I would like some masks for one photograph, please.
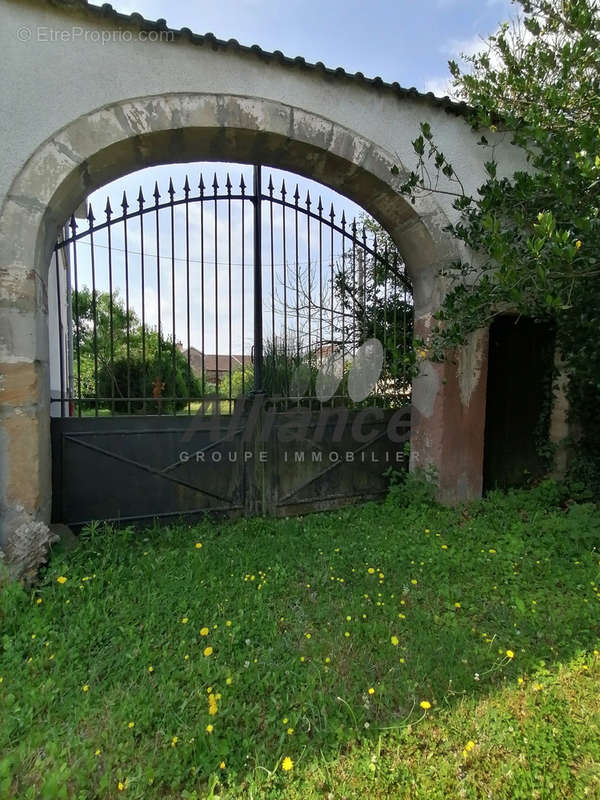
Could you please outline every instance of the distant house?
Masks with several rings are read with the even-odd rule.
[[[241,371],[243,367],[246,370],[252,369],[252,361],[251,356],[247,355],[230,354],[204,354],[196,348],[192,346],[189,350],[190,365],[193,373],[201,380],[204,371],[204,381],[218,386],[224,377],[228,376],[230,369],[232,373]],[[188,351],[182,351],[187,359]]]

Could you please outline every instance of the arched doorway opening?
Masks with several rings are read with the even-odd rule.
[[[426,333],[444,290],[438,272],[458,258],[456,245],[443,230],[448,218],[431,197],[421,198],[414,207],[396,192],[401,178],[391,174],[398,158],[338,123],[281,103],[248,97],[201,94],[175,94],[124,101],[99,109],[72,122],[39,147],[14,181],[0,217],[2,260],[11,266],[2,291],[24,297],[24,306],[9,308],[4,323],[10,333],[12,364],[6,385],[28,386],[27,399],[15,394],[18,409],[27,408],[6,427],[6,477],[3,489],[3,522],[8,532],[22,521],[50,519],[51,473],[48,401],[48,337],[46,280],[57,234],[65,220],[94,189],[137,168],[163,163],[216,159],[263,164],[304,174],[345,194],[367,210],[388,231],[403,257],[413,286],[416,335]],[[481,489],[481,454],[474,452],[470,433],[468,452],[456,447],[463,429],[468,433],[475,417],[481,416],[480,370],[466,386],[445,379],[446,366],[428,365],[413,385],[413,417],[411,435],[411,464],[416,467],[433,463],[440,469],[440,495],[449,499],[476,495]],[[445,408],[455,408],[444,399],[450,390],[463,408],[449,438],[442,420]]]
[[[53,453],[53,518],[77,526],[94,519],[131,520],[197,515],[205,511],[236,514],[251,505],[277,513],[331,507],[384,494],[389,467],[406,468],[402,442],[386,436],[386,424],[403,410],[407,440],[411,382],[415,365],[412,294],[401,257],[387,234],[362,210],[325,187],[290,173],[232,164],[189,165],[141,171],[96,192],[69,221],[56,244],[49,279],[50,368]],[[279,434],[249,436],[259,395],[276,415],[268,422]],[[250,500],[256,487],[249,469],[258,454],[273,464],[269,480],[263,476],[260,500]],[[369,433],[354,435],[369,408],[377,423]],[[306,430],[283,444],[284,428],[293,424]],[[265,409],[256,413],[256,424],[265,431]],[[190,452],[192,432],[203,437]]]

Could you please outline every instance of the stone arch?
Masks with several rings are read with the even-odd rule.
[[[361,205],[387,229],[402,253],[413,285],[417,331],[424,331],[440,301],[443,288],[437,275],[442,267],[458,258],[457,244],[442,230],[449,220],[432,197],[421,199],[413,206],[397,193],[404,168],[391,153],[331,120],[287,104],[248,96],[174,93],[125,100],[100,108],[71,122],[46,141],[31,156],[13,182],[0,215],[0,304],[3,308],[0,337],[5,343],[1,356],[3,425],[0,432],[3,456],[0,504],[3,522],[0,545],[16,523],[33,518],[48,522],[50,506],[50,460],[46,280],[50,256],[58,229],[89,192],[122,175],[154,164],[198,160],[233,160],[288,169],[328,185]],[[433,462],[440,469],[443,456],[444,381],[439,367],[430,366],[429,374],[415,383],[412,466]],[[476,453],[473,467],[467,465],[460,496],[479,494]],[[459,395],[464,401],[464,386],[455,384]],[[401,170],[397,178],[390,171],[394,164]],[[467,388],[467,411],[473,393]],[[436,415],[436,426],[428,424]],[[450,476],[445,483],[454,485]]]

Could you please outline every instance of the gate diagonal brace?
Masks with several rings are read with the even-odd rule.
[[[65,435],[64,438],[91,450],[102,454],[119,461],[130,465],[154,475],[163,479],[201,493],[216,500],[227,504],[231,504],[231,499],[210,492],[185,481],[179,480],[174,477],[165,474],[161,471],[147,465],[142,464],[133,460],[118,454],[113,453],[103,448],[96,446],[70,435]]]
[[[205,446],[194,451],[194,453],[205,453],[209,451],[213,448],[231,439],[245,430],[245,428],[239,428],[231,434],[228,433],[228,435],[215,442],[212,442]],[[183,462],[178,461],[165,467],[161,470],[161,475],[175,469],[182,465]]]
[[[330,465],[324,470],[318,473],[309,479],[279,500],[278,505],[284,503],[305,488],[344,463],[343,461],[339,460]],[[388,433],[385,429],[353,452],[352,450],[353,456],[359,453],[375,442],[382,438]]]

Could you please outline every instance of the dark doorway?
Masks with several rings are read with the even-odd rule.
[[[484,461],[484,491],[496,488],[518,487],[543,474],[545,466],[539,447],[547,433],[549,421],[548,406],[550,397],[555,336],[552,324],[522,317],[503,316],[496,319],[490,327]]]

